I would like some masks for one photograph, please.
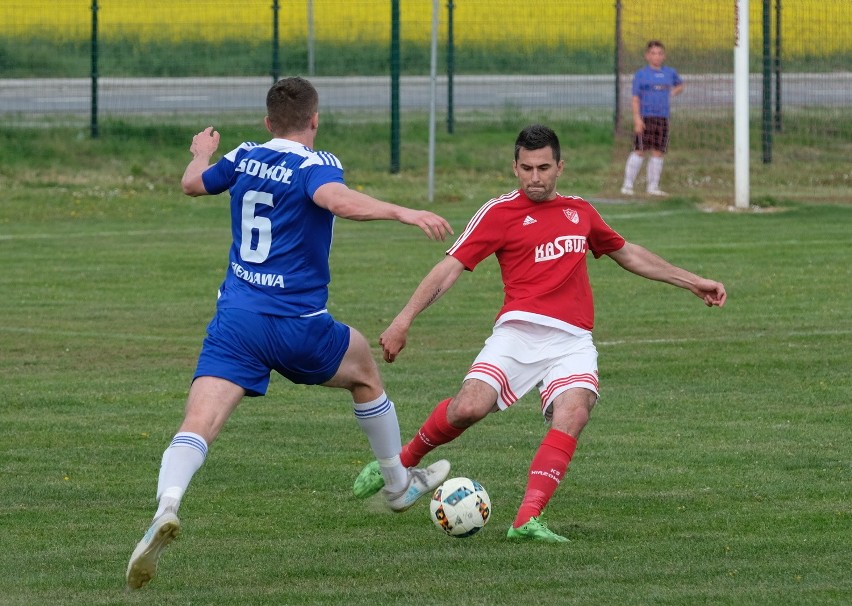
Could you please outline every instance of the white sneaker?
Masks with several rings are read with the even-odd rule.
[[[126,573],[127,587],[131,589],[140,589],[156,575],[158,561],[162,552],[178,534],[180,529],[180,521],[174,513],[167,511],[154,520],[151,526],[137,545],[131,556]]]
[[[423,469],[409,468],[409,481],[407,487],[396,493],[391,493],[383,489],[386,498],[391,509],[396,512],[403,512],[409,508],[424,495],[431,495],[437,487],[441,485],[446,478],[450,470],[450,463],[446,460],[440,460]]]
[[[621,194],[629,196],[633,196],[634,192],[633,188],[625,186],[621,188]]]
[[[659,189],[649,189],[648,191],[647,189],[647,194],[651,196],[663,197],[667,197],[669,194]]]

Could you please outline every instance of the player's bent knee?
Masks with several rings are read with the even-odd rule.
[[[372,399],[379,396],[383,390],[380,372],[366,341],[360,333],[352,329],[350,344],[334,376],[322,385],[350,390],[358,401],[365,401],[364,398]]]
[[[456,398],[451,403],[447,410],[447,419],[454,427],[469,427],[487,416],[493,409],[495,405],[480,402]]]

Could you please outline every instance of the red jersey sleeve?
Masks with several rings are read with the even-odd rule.
[[[588,238],[588,245],[595,258],[599,258],[603,255],[619,250],[625,245],[625,239],[608,225],[593,206],[589,205],[590,210],[589,215],[592,225]]]
[[[461,262],[468,271],[472,271],[480,262],[501,248],[504,245],[506,226],[499,212],[499,203],[503,201],[501,197],[490,201],[481,207],[468,223],[465,229],[452,246],[446,252]]]

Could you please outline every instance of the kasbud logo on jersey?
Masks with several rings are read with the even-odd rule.
[[[535,263],[553,260],[560,258],[567,253],[586,254],[587,250],[585,236],[559,236],[552,241],[535,247]]]

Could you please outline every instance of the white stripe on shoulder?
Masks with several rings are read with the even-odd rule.
[[[565,195],[561,194],[558,192],[556,192],[556,195],[560,197],[565,198],[576,200],[579,200],[585,202],[587,201],[580,196],[574,195]]]
[[[497,206],[503,203],[510,202],[518,198],[520,194],[519,190],[518,189],[490,200],[483,205],[473,216],[470,220],[462,233],[447,252],[447,254],[452,254],[464,242],[483,219],[488,212]]]
[[[291,140],[276,138],[264,144],[265,147],[281,152],[291,153],[304,158],[298,168],[306,168],[310,166],[319,165],[333,166],[342,170],[342,165],[335,155],[329,152],[313,150],[302,144]]]
[[[342,165],[338,159],[331,152],[306,150],[307,151],[306,158],[298,168],[306,168],[310,166],[318,165],[332,166],[342,170]]]
[[[323,160],[324,164],[334,166],[338,168],[343,168],[340,162],[336,156],[329,152],[321,151],[316,152]]]
[[[254,142],[243,142],[236,148],[229,152],[224,156],[227,160],[231,162],[235,162],[236,156],[239,151],[244,150],[248,150],[254,147],[258,147],[258,144]]]

